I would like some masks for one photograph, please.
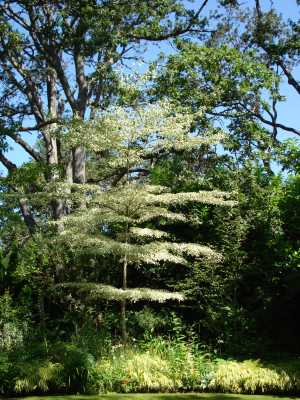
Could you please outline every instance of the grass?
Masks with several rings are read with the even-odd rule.
[[[277,400],[283,400],[298,399],[295,397],[282,397],[276,396],[254,395],[228,394],[204,393],[189,393],[183,394],[179,393],[171,394],[165,394],[161,393],[155,394],[147,394],[144,393],[140,394],[113,394],[95,395],[87,396],[83,395],[63,396],[36,396],[17,398],[11,398],[8,400],[105,400],[103,399],[112,400]]]

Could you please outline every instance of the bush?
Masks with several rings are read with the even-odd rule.
[[[54,346],[51,352],[54,358],[61,365],[60,379],[64,388],[64,392],[70,394],[84,393],[87,389],[87,384],[89,376],[95,362],[93,355],[84,347],[74,344],[61,343],[61,344]]]
[[[0,297],[0,350],[5,351],[7,350],[20,348],[23,344],[23,333],[24,327],[19,323],[16,310],[13,309],[13,304],[11,295],[6,291],[5,294]]]
[[[209,388],[214,391],[237,393],[283,393],[294,389],[293,381],[287,373],[282,369],[278,368],[278,372],[274,367],[265,367],[260,363],[260,359],[256,361],[248,360],[241,363],[230,361],[224,365],[220,365],[213,378],[209,384]]]
[[[4,353],[3,353],[1,354],[0,355],[0,395],[6,396],[12,391],[13,387],[13,371],[12,364],[9,359],[8,355]]]
[[[46,349],[42,344],[32,352],[24,355],[23,360],[16,360],[15,365],[16,376],[14,390],[19,393],[23,392],[30,393],[35,391],[45,393],[45,392],[75,394],[85,392],[90,371],[95,362],[93,356],[84,348],[80,347],[75,344],[64,343],[60,343]]]
[[[212,378],[211,371],[217,367],[207,358],[207,354],[194,350],[191,345],[187,345],[182,342],[175,342],[159,339],[152,339],[148,346],[144,343],[143,349],[121,345],[112,347],[93,367],[89,377],[89,381],[88,385],[90,393],[106,393],[111,391],[120,392],[144,392],[173,391],[180,389],[187,390],[192,389],[203,390]]]
[[[120,382],[121,378],[113,367],[112,361],[104,359],[95,363],[91,369],[89,377],[88,386],[88,392],[94,394],[98,394],[107,393],[113,391],[117,391],[118,382]]]
[[[284,362],[280,363],[272,367],[279,371],[288,374],[292,382],[294,391],[298,393],[300,390],[300,359],[296,359],[288,362]]]
[[[152,355],[145,353],[140,355],[136,355],[124,365],[124,374],[127,379],[130,379],[130,387],[134,388],[134,391],[167,391],[174,390],[174,388],[182,385],[181,379],[173,375],[172,369],[170,364],[168,361],[164,360],[157,355]]]
[[[54,387],[59,387],[61,383],[60,375],[62,371],[62,366],[58,363],[53,363],[48,360],[41,361],[37,360],[29,362],[22,362],[17,365],[18,377],[16,378],[14,390],[17,392],[23,392],[30,393],[36,391],[45,393],[46,392]]]

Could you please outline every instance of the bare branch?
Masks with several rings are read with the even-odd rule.
[[[300,136],[300,131],[297,130],[293,128],[277,123],[266,120],[262,115],[246,108],[243,104],[240,104],[241,108],[242,107],[249,113],[253,116],[257,118],[262,122],[270,126],[280,128],[286,131],[292,132]]]
[[[44,127],[58,122],[58,119],[52,119],[45,121],[38,124],[33,127],[29,127],[25,126],[25,127],[18,128],[18,132],[33,131],[41,130]]]
[[[282,69],[284,73],[288,79],[288,83],[295,88],[299,95],[300,93],[300,87],[299,83],[295,80],[290,71],[284,64],[281,60],[278,60],[277,62],[278,64]]]
[[[5,167],[10,171],[17,170],[17,166],[11,162],[3,155],[2,151],[0,151],[0,160]]]
[[[15,134],[12,134],[8,133],[7,136],[11,137],[14,141],[22,146],[26,152],[38,162],[42,163],[43,161],[41,157],[36,153],[34,149],[25,142],[22,138]]]

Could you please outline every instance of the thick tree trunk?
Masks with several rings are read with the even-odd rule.
[[[78,86],[78,96],[76,104],[77,109],[72,111],[76,111],[80,117],[84,119],[86,110],[88,105],[89,91],[89,85],[84,71],[85,67],[84,62],[81,55],[81,50],[75,46],[74,51],[74,59],[75,67],[76,79]],[[82,184],[86,183],[85,165],[86,153],[86,148],[73,148],[73,183]],[[80,208],[84,208],[86,204],[78,204],[77,207]]]
[[[31,207],[27,199],[23,198],[24,199],[19,199],[19,203],[22,215],[26,224],[29,229],[30,233],[33,234],[36,232],[36,223],[33,216],[31,211]]]
[[[75,183],[84,184],[86,183],[85,172],[85,165],[86,149],[84,148],[77,148],[73,149],[73,182]]]
[[[47,165],[59,165],[58,145],[57,140],[58,140],[55,136],[55,132],[57,128],[57,124],[53,123],[45,129],[43,133],[46,145],[47,155]],[[51,119],[55,119],[58,115],[57,106],[57,74],[55,71],[51,70],[48,64],[48,70],[50,71],[47,75],[47,88],[48,112]],[[58,220],[62,218],[63,212],[63,200],[56,200],[52,202],[52,207],[54,219]],[[51,183],[56,180],[59,176],[58,170],[53,168],[50,173],[49,179]],[[47,15],[49,23],[53,23],[53,14],[54,10],[52,9],[47,10]],[[59,225],[57,230],[62,230],[64,225]]]
[[[66,182],[71,183],[72,183],[73,179],[73,153],[74,152],[70,151],[68,161],[66,167],[65,174],[66,172]],[[64,203],[63,214],[70,214],[71,210],[70,204],[69,204],[66,202]],[[71,193],[71,190],[69,189],[65,189],[66,194],[67,193]]]

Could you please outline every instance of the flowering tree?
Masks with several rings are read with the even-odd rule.
[[[201,115],[201,110],[196,114],[174,115],[169,103],[161,104],[138,106],[134,109],[114,108],[101,114],[93,121],[85,121],[79,117],[74,118],[58,133],[65,148],[85,145],[91,154],[106,154],[97,164],[105,176],[105,171],[116,171],[107,179],[102,179],[99,184],[71,184],[72,193],[60,184],[50,185],[51,190],[33,195],[32,200],[36,202],[59,198],[68,202],[72,210],[75,204],[87,205],[78,209],[73,214],[64,216],[57,224],[64,227],[57,236],[56,240],[65,242],[72,251],[90,255],[113,254],[118,256],[123,266],[123,284],[121,288],[92,283],[78,284],[63,284],[63,286],[74,285],[88,291],[92,297],[118,300],[121,305],[122,340],[126,341],[126,320],[125,316],[126,302],[144,299],[162,301],[169,299],[183,300],[184,296],[179,293],[172,293],[144,288],[128,289],[127,284],[127,274],[129,265],[150,264],[157,264],[163,260],[179,264],[187,264],[184,254],[193,257],[203,256],[220,259],[220,255],[209,248],[198,244],[171,242],[167,231],[146,228],[145,224],[149,221],[162,218],[172,221],[185,221],[185,215],[171,211],[169,206],[190,201],[198,201],[206,203],[232,205],[230,201],[224,200],[225,193],[216,191],[191,193],[171,193],[167,187],[151,185],[141,174],[146,174],[157,154],[167,152],[175,152],[218,143],[225,133],[213,130],[210,135],[203,137],[200,133],[192,135],[188,133],[193,120]],[[107,234],[113,229],[114,235]]]

